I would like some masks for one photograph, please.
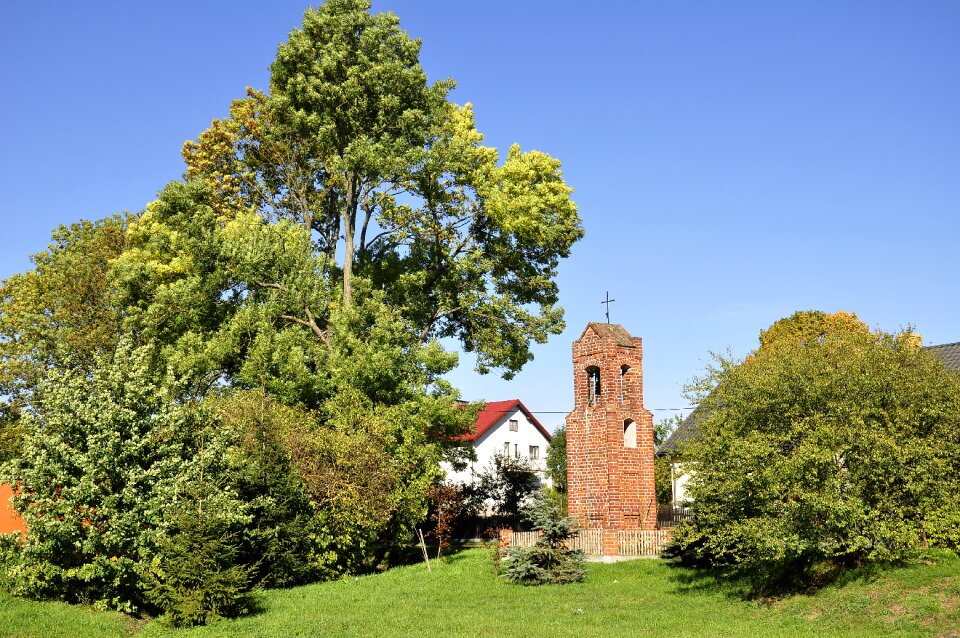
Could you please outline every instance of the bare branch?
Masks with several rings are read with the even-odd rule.
[[[422,331],[418,339],[418,345],[423,344],[427,337],[428,337],[431,330],[438,320],[444,317],[456,313],[462,309],[458,307],[445,311],[436,311]]]
[[[313,334],[327,345],[330,345],[329,335],[317,325],[315,318],[309,308],[305,308],[305,312],[308,318],[307,320],[290,315],[281,315],[282,319],[310,328]]]
[[[280,283],[274,282],[260,281],[256,281],[254,284],[261,287],[275,289],[283,292],[290,293],[291,291]]]

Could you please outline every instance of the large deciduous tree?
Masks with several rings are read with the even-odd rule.
[[[804,312],[778,322],[762,334],[761,346],[742,362],[723,360],[708,378],[712,389],[700,404],[706,415],[698,424],[703,437],[685,447],[685,458],[697,468],[689,486],[697,514],[691,523],[681,526],[676,537],[683,553],[716,565],[727,565],[759,576],[761,587],[809,576],[817,565],[841,566],[897,557],[933,543],[955,549],[960,545],[960,510],[954,496],[960,488],[960,376],[944,368],[943,363],[922,349],[910,333],[894,335],[871,331],[853,315]]]
[[[34,269],[14,275],[0,283],[0,461],[17,457],[21,452],[21,441],[28,432],[22,417],[38,403],[37,392],[49,371],[69,366],[89,369],[98,355],[109,353],[117,342],[121,317],[120,309],[112,293],[108,275],[111,260],[120,254],[124,245],[124,218],[116,216],[95,222],[83,221],[56,229],[47,250],[31,257]]]
[[[32,256],[33,269],[6,279],[0,285],[0,394],[17,410],[30,403],[34,392],[49,370],[66,366],[89,367],[97,355],[111,351],[117,341],[121,312],[113,296],[108,277],[109,263],[123,251],[125,221],[119,215],[95,222],[83,221],[56,229],[47,250]]]
[[[583,232],[558,161],[543,153],[511,148],[502,164],[495,149],[482,146],[470,106],[458,106],[446,101],[450,80],[429,85],[418,60],[420,43],[407,37],[392,14],[371,15],[366,0],[334,0],[306,13],[303,24],[280,49],[272,67],[270,94],[251,90],[231,107],[231,117],[220,121],[183,148],[189,175],[209,185],[216,214],[230,220],[250,210],[266,221],[285,220],[306,229],[297,246],[316,260],[315,272],[326,283],[320,296],[282,273],[254,271],[244,283],[250,288],[274,289],[290,300],[284,320],[310,329],[318,340],[329,342],[334,332],[331,322],[337,308],[350,308],[360,295],[382,290],[384,301],[401,315],[420,344],[434,337],[458,337],[468,351],[476,351],[481,371],[498,366],[509,377],[530,359],[529,342],[540,342],[564,328],[554,280],[558,263]]]

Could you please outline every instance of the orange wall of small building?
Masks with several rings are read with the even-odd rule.
[[[26,524],[22,518],[14,510],[11,502],[12,492],[11,486],[6,484],[0,484],[0,534],[8,534],[16,532],[25,532],[27,528]]]

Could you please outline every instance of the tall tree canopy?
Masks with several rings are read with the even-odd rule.
[[[509,377],[530,359],[529,342],[541,342],[564,328],[554,280],[558,264],[583,231],[558,161],[543,153],[512,146],[502,164],[496,150],[482,145],[470,105],[457,106],[446,99],[452,80],[429,85],[419,62],[420,41],[409,39],[392,14],[371,15],[366,0],[332,0],[305,15],[302,29],[293,31],[273,63],[269,95],[250,89],[246,98],[233,103],[228,119],[218,120],[195,141],[183,146],[189,176],[201,179],[212,191],[212,206],[221,219],[234,220],[251,212],[265,222],[294,224],[306,229],[297,245],[311,260],[315,276],[310,282],[292,281],[289,273],[254,268],[242,284],[252,289],[273,289],[284,301],[284,320],[310,329],[316,338],[329,343],[336,309],[352,307],[360,296],[381,292],[383,301],[398,312],[420,344],[434,337],[455,337],[477,355],[481,372],[497,366]]]
[[[108,278],[109,263],[122,252],[124,244],[124,221],[118,216],[94,222],[84,221],[55,229],[49,249],[32,257],[34,268],[28,272],[14,275],[0,284],[0,394],[17,403],[27,400],[46,372],[70,363],[89,367],[96,355],[110,350],[116,343],[121,313],[111,293]]]
[[[696,510],[694,521],[681,527],[676,537],[686,555],[760,575],[762,586],[810,575],[819,564],[845,565],[892,558],[930,544],[960,548],[960,512],[954,496],[960,488],[960,374],[946,370],[942,362],[918,346],[909,333],[894,335],[871,331],[853,315],[804,312],[776,323],[761,336],[761,347],[743,362],[725,361],[710,376],[712,390],[701,403],[705,416],[697,423],[703,437],[684,448],[685,459],[697,469],[689,484]]]

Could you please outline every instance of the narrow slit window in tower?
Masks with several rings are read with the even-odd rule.
[[[637,448],[637,433],[636,422],[631,419],[627,419],[623,425],[623,432],[624,448]]]
[[[600,370],[595,366],[591,366],[587,368],[588,384],[588,405],[592,406],[595,405],[601,394]]]

